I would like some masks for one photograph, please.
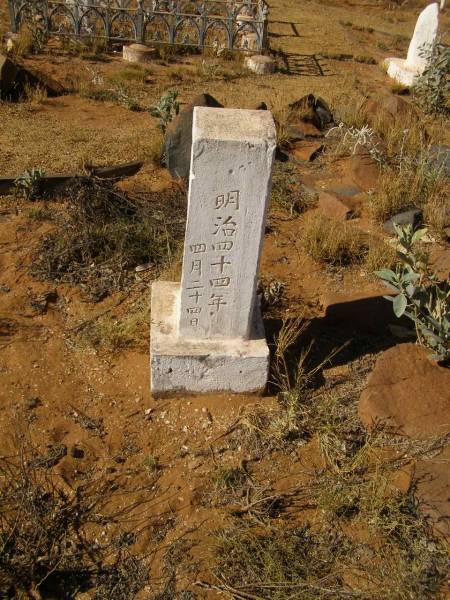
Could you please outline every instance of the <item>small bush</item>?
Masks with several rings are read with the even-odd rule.
[[[367,250],[367,244],[363,239],[361,234],[349,224],[339,222],[319,214],[315,214],[310,216],[305,217],[301,230],[300,239],[302,245],[305,250],[315,261],[325,263],[336,266],[342,266],[360,263],[363,259]]]
[[[112,291],[120,289],[134,280],[134,267],[148,263],[154,274],[171,263],[183,238],[185,221],[184,210],[185,201],[183,191],[179,189],[139,196],[127,195],[115,189],[111,183],[92,179],[86,181],[76,181],[67,191],[66,213],[56,229],[41,240],[31,272],[40,279],[80,284],[87,296],[97,301]]]
[[[421,56],[428,61],[428,66],[417,80],[414,86],[414,97],[423,110],[428,113],[435,114],[441,113],[446,114],[450,113],[450,48],[439,42],[432,45],[427,45],[422,49]]]
[[[178,100],[179,92],[176,90],[170,90],[160,98],[160,102],[149,111],[151,115],[159,119],[159,126],[164,134],[169,124],[179,112],[180,106]]]
[[[426,229],[419,230],[414,233],[411,226],[406,227],[396,227],[398,250],[398,255],[401,261],[395,271],[385,268],[376,273],[386,283],[389,288],[397,293],[396,297],[386,296],[388,300],[392,301],[395,315],[399,318],[405,315],[414,322],[419,342],[431,350],[435,359],[445,361],[450,358],[450,281],[439,281],[435,274],[430,271],[426,255],[418,249],[418,242],[425,235]]]

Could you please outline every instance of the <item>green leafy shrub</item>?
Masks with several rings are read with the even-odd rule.
[[[160,98],[159,104],[153,107],[150,111],[151,115],[159,119],[159,126],[162,131],[165,132],[169,123],[173,120],[174,116],[178,115],[180,106],[177,99],[179,94],[178,90],[170,90]]]
[[[34,200],[40,194],[42,179],[45,174],[43,170],[33,168],[27,170],[15,180],[15,187],[18,193],[28,201]]]
[[[417,243],[426,233],[427,229],[421,229],[413,232],[413,228],[409,225],[405,227],[396,226],[399,263],[394,271],[390,269],[383,269],[375,273],[389,288],[396,292],[395,297],[385,296],[387,300],[392,301],[395,315],[399,318],[405,315],[414,322],[419,342],[434,352],[432,357],[441,362],[450,359],[450,281],[440,281],[434,273],[429,268],[427,256],[418,249]]]
[[[432,114],[441,113],[448,114],[450,111],[450,48],[439,42],[424,45],[419,54],[428,61],[428,66],[418,79],[414,87],[414,92],[416,100],[424,111]]]

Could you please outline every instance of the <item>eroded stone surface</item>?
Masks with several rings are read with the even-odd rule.
[[[189,340],[178,335],[178,329],[180,298],[180,284],[169,282],[154,282],[152,286],[152,317],[151,340],[151,390],[154,397],[177,393],[211,393],[222,391],[237,393],[258,393],[263,391],[267,382],[269,366],[269,351],[265,338],[260,309],[258,304],[254,313],[251,335],[249,340],[236,339],[216,340]]]
[[[199,108],[194,108],[193,138],[188,213],[184,255],[181,299],[180,334],[188,338],[249,338],[265,222],[266,209],[270,192],[271,174],[276,142],[275,126],[270,111]]]

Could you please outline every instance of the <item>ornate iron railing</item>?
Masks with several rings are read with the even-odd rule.
[[[164,44],[233,49],[263,50],[267,45],[267,27],[268,7],[264,0],[227,1],[223,0],[21,0],[8,0],[12,31],[17,33],[25,22],[34,27],[38,23],[49,36],[62,36],[83,39],[95,38],[103,39],[108,43],[136,42],[146,44]]]

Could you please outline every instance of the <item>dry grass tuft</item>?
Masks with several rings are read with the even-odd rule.
[[[67,193],[66,213],[55,229],[41,241],[32,268],[32,273],[41,279],[79,284],[87,296],[93,300],[99,300],[113,291],[129,285],[134,279],[134,268],[139,265],[148,265],[154,275],[171,263],[183,238],[185,218],[184,211],[184,195],[180,189],[137,196],[128,195],[115,189],[112,183],[91,179],[87,181],[75,181]]]
[[[305,216],[301,230],[300,242],[305,251],[317,262],[325,263],[336,266],[346,266],[360,263],[363,259],[367,250],[367,244],[364,240],[360,232],[347,223],[341,223],[317,213]]]
[[[73,598],[80,592],[90,590],[96,600],[130,600],[149,583],[148,566],[144,558],[132,556],[128,548],[129,543],[117,525],[137,506],[117,510],[110,507],[114,496],[122,494],[111,479],[88,479],[75,490],[62,488],[49,469],[55,463],[42,456],[28,439],[20,438],[16,441],[18,456],[0,457],[0,592],[2,596],[14,598]],[[108,538],[101,535],[108,528]]]
[[[286,436],[284,443],[303,444],[312,439],[317,440],[323,463],[310,472],[310,479],[277,496],[279,509],[275,517],[266,514],[264,521],[246,512],[246,520],[235,521],[233,526],[217,533],[214,548],[215,559],[212,569],[216,584],[200,583],[202,587],[219,590],[233,598],[262,600],[304,598],[376,600],[383,597],[404,600],[419,598],[430,600],[443,599],[447,570],[446,550],[442,541],[435,537],[430,524],[420,511],[413,480],[406,492],[399,492],[391,484],[392,476],[398,469],[415,460],[435,456],[449,441],[446,437],[420,441],[392,435],[386,428],[380,427],[369,432],[362,425],[357,413],[357,402],[370,366],[367,362],[356,361],[347,380],[339,384],[331,382],[315,392],[306,378],[282,379],[283,397],[288,400],[279,410],[289,412],[289,419],[297,434],[289,440]],[[293,322],[279,336],[276,351],[281,372],[286,369],[298,335],[304,326]],[[257,423],[260,439],[270,434],[275,415],[261,409]],[[311,509],[315,509],[313,527],[307,522]],[[266,445],[265,454],[281,447]],[[367,535],[352,534],[362,528]],[[300,360],[303,371],[306,361]]]
[[[397,261],[397,257],[395,248],[382,239],[370,238],[368,250],[365,260],[365,267],[367,271],[371,276],[374,272],[383,268],[393,268]]]

